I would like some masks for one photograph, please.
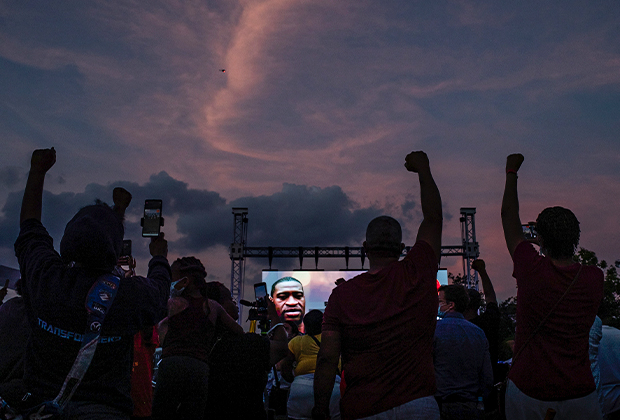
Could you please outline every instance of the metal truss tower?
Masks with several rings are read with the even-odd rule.
[[[232,263],[231,272],[231,294],[233,299],[239,304],[239,300],[243,297],[243,281],[245,270],[245,266],[244,251],[247,238],[247,220],[248,209],[235,207],[231,209],[234,216],[233,239],[229,252]]]
[[[463,272],[466,279],[466,287],[478,290],[478,274],[471,266],[471,262],[479,257],[479,246],[476,240],[475,227],[475,221],[474,216],[476,212],[476,208],[460,208],[461,218],[460,217],[461,226],[461,234],[463,245]]]
[[[317,270],[319,258],[344,258],[347,270],[350,258],[360,258],[363,270],[366,257],[364,249],[360,247],[252,247],[246,246],[247,234],[248,208],[233,208],[234,220],[234,238],[230,248],[230,257],[232,261],[231,280],[231,292],[233,299],[238,302],[242,298],[243,288],[244,266],[246,257],[267,258],[270,270],[274,258],[299,258],[299,268],[303,269],[303,259],[312,259]],[[478,279],[477,272],[471,268],[471,262],[479,256],[479,247],[476,241],[474,216],[476,208],[460,208],[460,214],[462,245],[441,247],[441,256],[461,256],[463,260],[463,271],[467,287],[478,289]],[[407,246],[402,255],[407,253],[411,247]]]

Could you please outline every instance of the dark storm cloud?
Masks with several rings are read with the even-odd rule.
[[[55,194],[45,191],[43,203],[43,222],[58,244],[68,220],[82,207],[93,203],[97,198],[111,205],[112,189],[120,185],[132,193],[133,199],[126,215],[126,238],[134,239],[134,256],[147,257],[147,241],[141,241],[140,219],[145,199],[162,199],[164,219],[168,218],[163,230],[173,233],[175,226],[171,226],[176,219],[176,234],[181,238],[170,242],[170,247],[177,252],[199,252],[217,245],[229,246],[233,235],[233,222],[232,207],[249,207],[248,246],[319,246],[357,244],[361,243],[367,222],[381,214],[381,210],[375,206],[360,208],[338,185],[325,188],[309,187],[304,185],[284,184],[281,191],[269,196],[245,197],[228,202],[216,192],[189,188],[187,183],[175,179],[163,171],[151,176],[148,182],[143,185],[125,181],[120,181],[102,185],[93,183],[88,185],[82,193],[66,193]],[[19,215],[22,192],[10,194],[2,210],[3,215],[0,219],[0,228],[4,232],[0,246],[11,247],[18,233]]]
[[[23,169],[19,167],[13,166],[7,166],[9,167],[0,168],[0,186],[4,187],[11,188],[20,183],[24,178]]]
[[[377,207],[360,208],[337,185],[325,188],[309,187],[304,185],[284,184],[281,191],[270,196],[248,197],[238,199],[230,204],[251,209],[248,215],[249,221],[248,246],[319,246],[357,244],[361,243],[368,222],[383,212]]]
[[[10,193],[8,196],[2,209],[3,215],[0,219],[0,232],[2,233],[0,236],[0,247],[5,248],[11,248],[17,236],[19,229],[19,215],[21,204],[21,200],[23,193]]]
[[[141,186],[135,183],[124,181],[111,183],[106,186],[92,184],[87,187],[94,193],[111,197],[113,188],[119,186],[124,188],[131,192],[133,199],[126,215],[126,238],[134,239],[134,253],[140,256],[140,250],[147,257],[146,241],[139,242],[140,246],[136,247],[136,242],[141,241],[141,231],[140,220],[142,213],[145,199],[162,199],[162,214],[165,221],[163,232],[175,231],[183,236],[175,242],[171,241],[170,247],[180,252],[185,251],[195,252],[220,244],[228,244],[232,235],[232,214],[227,218],[231,210],[226,204],[226,200],[216,192],[189,188],[187,183],[175,179],[163,171],[157,174],[151,175],[148,182]],[[229,222],[225,225],[229,228],[224,229],[224,221]],[[176,228],[173,223],[176,218]]]
[[[410,216],[417,205],[416,201],[410,199],[406,201],[401,205],[401,210],[404,216]]]
[[[403,239],[406,243],[409,238],[416,238],[418,226],[423,217],[422,210],[419,202],[419,198],[416,198],[412,195],[408,195],[400,206],[400,210],[402,214],[402,218],[401,222],[403,230]],[[444,200],[442,203],[442,207],[444,226],[453,219],[453,214],[448,210],[449,206]],[[407,245],[411,245],[408,242]]]
[[[527,156],[521,176],[523,218],[528,220],[546,206],[558,204],[574,209],[584,226],[583,244],[606,260],[615,260],[620,238],[611,226],[618,226],[620,187],[618,130],[620,123],[620,52],[617,40],[620,11],[615,2],[525,2],[306,1],[154,0],[147,2],[108,1],[104,2],[0,2],[0,129],[4,138],[0,168],[22,165],[24,172],[0,172],[0,257],[7,261],[17,232],[21,194],[10,194],[24,185],[28,157],[32,149],[55,146],[59,160],[46,184],[51,192],[72,191],[56,197],[45,192],[43,220],[58,242],[68,219],[78,208],[99,198],[110,203],[112,187],[125,184],[135,196],[127,218],[127,237],[133,240],[135,255],[148,257],[147,240],[141,238],[139,222],[144,198],[161,198],[171,253],[206,250],[199,255],[222,280],[230,264],[226,250],[233,233],[231,206],[249,206],[248,246],[359,245],[367,221],[381,211],[401,221],[404,243],[412,246],[421,217],[417,178],[403,173],[402,158],[413,149],[427,152],[445,206],[443,240],[450,245],[460,243],[459,207],[477,207],[477,237],[500,296],[513,296],[512,262],[505,246],[499,218],[504,161],[508,153],[521,152]],[[174,178],[160,172],[144,184],[144,175],[167,170]],[[140,180],[140,184],[109,182],[117,179]]]
[[[95,199],[99,198],[105,201],[111,194],[107,195],[103,194],[103,188],[95,188],[97,185],[91,184],[86,188],[85,193],[76,193],[66,192],[58,194],[54,194],[47,191],[43,192],[43,202],[42,221],[46,228],[57,244],[61,238],[65,225],[78,210],[86,205],[93,204]],[[10,193],[2,209],[2,215],[0,218],[0,230],[2,234],[0,237],[0,246],[11,248],[19,232],[19,217],[21,206],[21,202],[23,195],[23,191]],[[102,194],[94,195],[94,191]],[[111,198],[106,201],[111,202]]]

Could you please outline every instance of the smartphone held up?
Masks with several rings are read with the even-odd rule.
[[[526,240],[530,241],[537,238],[536,223],[534,222],[529,222],[528,224],[524,224],[522,225],[523,233],[525,237]]]
[[[144,216],[141,221],[142,223],[142,237],[159,237],[160,229],[164,224],[164,220],[162,216],[162,200],[158,199],[145,199]]]
[[[256,304],[257,307],[262,308],[267,308],[268,304],[268,297],[266,283],[262,282],[254,284]]]
[[[127,239],[123,241],[123,246],[119,260],[120,267],[126,272],[132,269],[132,241]]]

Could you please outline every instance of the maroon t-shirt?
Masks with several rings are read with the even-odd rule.
[[[347,386],[341,398],[341,413],[343,419],[355,419],[377,414],[415,399],[433,395],[436,391],[432,351],[438,303],[436,283],[437,259],[433,250],[426,242],[418,241],[403,260],[394,263],[375,274],[364,273],[340,285],[333,290],[324,313],[323,331],[339,331],[341,338],[341,355]]]
[[[542,327],[517,357],[508,376],[522,392],[533,398],[548,401],[556,401],[583,397],[596,390],[590,366],[588,353],[589,345],[589,333],[603,296],[603,272],[595,266],[584,266],[576,282]],[[576,263],[566,267],[556,267],[549,258],[540,256],[532,245],[524,241],[518,245],[513,256],[514,264],[514,276],[517,280],[518,291],[517,298],[517,324],[515,344],[515,355],[534,331],[564,293],[577,274],[581,264]]]

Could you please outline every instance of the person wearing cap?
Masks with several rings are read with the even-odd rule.
[[[524,160],[523,154],[511,154],[506,159],[505,187],[502,200],[501,217],[506,245],[513,262],[517,291],[515,350],[506,388],[506,416],[508,420],[544,419],[549,410],[555,410],[558,419],[579,420],[583,419],[594,420],[602,418],[589,358],[589,334],[604,294],[604,273],[599,267],[579,264],[574,258],[580,239],[580,223],[572,210],[557,206],[545,208],[536,219],[537,238],[527,239],[524,235],[519,211],[518,184],[518,172]],[[540,252],[531,244],[539,244]]]

